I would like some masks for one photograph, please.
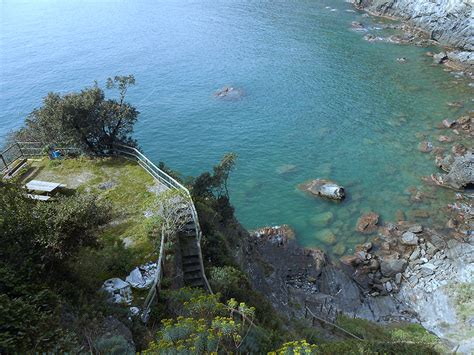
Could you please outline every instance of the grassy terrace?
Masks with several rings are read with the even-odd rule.
[[[108,200],[111,204],[113,219],[109,224],[100,231],[100,241],[109,249],[117,249],[112,253],[118,257],[129,258],[124,262],[130,266],[124,265],[124,273],[132,265],[151,260],[153,250],[153,246],[147,235],[148,220],[145,215],[152,206],[158,192],[162,187],[143,169],[137,164],[121,158],[82,158],[58,160],[43,159],[31,161],[31,165],[34,170],[25,178],[23,183],[33,179],[58,182],[67,185],[67,189],[79,193],[92,193],[98,195],[100,199]],[[105,269],[101,278],[123,275],[109,274]]]

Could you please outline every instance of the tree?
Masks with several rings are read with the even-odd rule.
[[[231,173],[235,166],[237,154],[232,152],[224,155],[219,164],[213,167],[213,172],[212,176],[208,171],[202,174],[194,180],[193,187],[193,194],[200,197],[214,197],[218,199],[222,197],[229,199],[228,180]]]
[[[62,144],[78,147],[89,153],[98,154],[112,148],[114,144],[124,144],[136,146],[136,142],[131,136],[139,113],[136,108],[124,101],[129,87],[136,83],[133,75],[128,76],[117,76],[107,80],[107,89],[117,88],[119,92],[119,99],[106,99],[104,92],[96,83],[91,88],[85,88],[81,92],[62,95],[55,93],[49,93],[43,100],[43,105],[32,112],[25,121],[25,126],[13,134],[13,140],[39,141],[46,146],[51,146]]]

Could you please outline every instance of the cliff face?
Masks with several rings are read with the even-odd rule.
[[[470,51],[474,51],[474,0],[351,0],[357,7],[365,9],[376,14],[383,15],[396,16],[411,22],[416,26],[421,28],[431,33],[432,39],[436,40],[445,45],[449,45],[463,50]]]

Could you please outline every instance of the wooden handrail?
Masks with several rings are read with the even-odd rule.
[[[318,320],[336,328],[341,331],[350,336],[360,341],[363,341],[363,339],[352,333],[339,326],[336,324],[317,316],[306,306],[305,305],[305,310],[310,313],[312,317]]]

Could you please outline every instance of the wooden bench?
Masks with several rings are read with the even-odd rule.
[[[35,200],[42,201],[47,201],[52,198],[49,196],[40,195],[32,194],[27,194],[28,197]]]

